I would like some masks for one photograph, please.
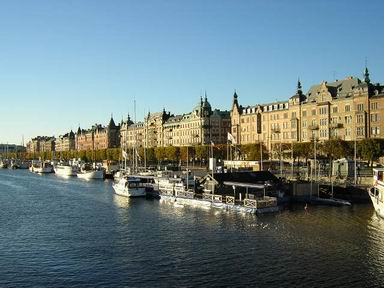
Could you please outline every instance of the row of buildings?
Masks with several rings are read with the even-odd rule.
[[[306,94],[303,93],[300,81],[298,81],[296,93],[287,100],[277,102],[247,106],[238,105],[238,94],[234,93],[231,112],[231,133],[238,144],[263,143],[270,149],[273,144],[316,141],[322,141],[334,138],[338,138],[348,141],[360,140],[366,138],[384,138],[384,86],[378,83],[372,84],[367,67],[364,72],[364,80],[352,77],[328,83],[324,81],[319,84],[313,85]]]
[[[57,152],[74,150],[79,151],[87,151],[121,147],[127,149],[134,147],[143,147],[150,148],[172,146],[181,146],[204,145],[212,142],[217,143],[225,143],[231,125],[230,112],[213,109],[205,95],[204,100],[201,96],[199,103],[196,106],[190,113],[179,115],[173,115],[169,112],[164,111],[155,113],[148,113],[143,120],[135,123],[130,119],[129,114],[126,120],[116,125],[112,117],[107,127],[96,123],[89,129],[84,129],[78,128],[77,132],[70,131],[69,133],[56,137],[39,136],[32,139],[27,143],[27,151],[32,153],[36,152],[53,151]]]
[[[125,148],[136,147],[158,147],[202,145],[212,143],[227,143],[228,131],[233,136],[229,138],[233,143],[240,144],[262,143],[270,150],[275,143],[287,143],[317,141],[323,141],[335,137],[350,141],[363,139],[368,137],[379,138],[384,138],[384,86],[379,83],[375,84],[371,82],[369,72],[366,67],[362,80],[355,77],[350,77],[332,82],[322,82],[311,87],[307,93],[303,93],[300,81],[298,81],[296,93],[287,100],[269,103],[244,106],[240,105],[237,93],[234,93],[230,112],[213,109],[206,97],[200,97],[200,101],[191,112],[180,115],[172,115],[164,110],[156,113],[148,113],[142,121],[134,123],[128,115],[126,120],[116,125],[112,118],[107,126],[95,125],[86,130],[78,128],[77,132],[70,132],[57,138],[40,136],[33,139],[27,144],[27,150],[31,152],[50,151],[88,150],[120,147]]]

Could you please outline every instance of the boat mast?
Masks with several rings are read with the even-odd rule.
[[[133,152],[134,153],[133,164],[133,170],[136,174],[137,172],[137,146],[136,148],[137,142],[137,132],[135,129],[135,136],[134,138],[135,140]],[[134,98],[134,120],[136,124],[136,101]]]

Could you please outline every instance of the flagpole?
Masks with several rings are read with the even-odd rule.
[[[212,194],[214,194],[215,187],[214,184],[214,165],[213,150],[214,143],[211,140],[211,150],[212,168],[211,166],[212,170]]]

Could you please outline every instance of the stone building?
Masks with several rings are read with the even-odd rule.
[[[127,121],[123,122],[121,126],[121,133],[120,138],[122,147],[130,148],[136,143],[137,147],[145,147],[150,148],[172,146],[187,146],[209,144],[212,142],[216,144],[222,143],[226,143],[227,134],[230,130],[231,119],[229,111],[212,110],[211,106],[206,97],[205,99],[201,98],[197,106],[189,113],[175,116],[165,111],[154,113],[148,113],[143,122],[133,123],[128,116]]]
[[[197,106],[189,113],[182,115],[171,116],[164,124],[164,146],[186,146],[210,144],[211,142],[219,144],[222,143],[226,143],[227,134],[230,130],[230,115],[228,111],[212,110],[211,106],[206,96],[203,101],[202,97]]]
[[[75,136],[75,142],[76,150],[79,151],[96,150],[112,148],[116,148],[120,147],[120,125],[116,125],[112,117],[111,118],[109,124],[105,127],[100,124],[93,125],[90,129],[84,130],[79,127],[77,132]]]
[[[282,101],[245,107],[238,104],[238,95],[234,93],[231,114],[231,133],[238,144],[258,143],[262,142],[270,149],[273,144],[280,143],[285,143],[317,141],[322,141],[337,137],[344,140],[359,140],[369,137],[384,138],[384,115],[384,86],[379,84],[371,84],[368,69],[364,70],[364,80],[352,77],[328,83],[324,82],[312,86],[306,95],[302,92],[301,84],[299,80],[296,93],[286,101]]]
[[[128,114],[127,121],[122,121],[120,132],[120,144],[123,149],[128,149],[134,147],[134,146],[139,147],[144,147],[145,143],[144,122],[139,122],[135,123],[131,120],[129,115]]]
[[[55,137],[45,136],[38,136],[36,137],[31,139],[27,144],[27,152],[33,153],[40,152],[51,152],[55,151]]]
[[[71,130],[70,132],[63,135],[60,135],[57,139],[56,137],[55,147],[55,151],[59,152],[66,151],[70,151],[75,150],[75,133]]]

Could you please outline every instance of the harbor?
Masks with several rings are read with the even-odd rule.
[[[342,207],[322,206],[310,206],[306,212],[301,204],[273,213],[254,215],[247,213],[229,213],[222,209],[203,209],[189,205],[177,205],[170,201],[161,202],[154,199],[121,197],[113,192],[111,180],[99,181],[83,181],[79,179],[58,177],[53,174],[40,175],[24,170],[0,169],[0,212],[2,232],[0,243],[5,249],[1,252],[0,265],[3,269],[0,286],[43,286],[58,287],[62,286],[83,287],[91,283],[100,283],[109,287],[144,287],[162,285],[174,287],[221,286],[243,286],[252,283],[262,286],[280,287],[284,286],[309,287],[324,283],[324,287],[328,286],[383,287],[382,256],[384,252],[382,242],[384,226],[370,203]],[[301,273],[304,265],[306,273]]]

